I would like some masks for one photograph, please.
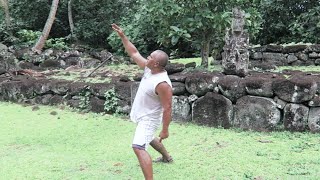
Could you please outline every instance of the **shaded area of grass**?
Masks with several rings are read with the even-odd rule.
[[[39,110],[33,111],[37,108],[7,103],[0,103],[0,124],[1,128],[0,135],[0,175],[4,179],[144,179],[135,156],[131,148],[131,142],[134,131],[135,125],[129,121],[119,117],[89,113],[83,114],[66,109],[41,106]],[[173,123],[170,127],[170,138],[163,141],[174,158],[174,164],[154,164],[155,179],[196,179],[252,179],[256,178],[269,179],[318,179],[320,166],[320,143],[319,134],[279,132],[268,133],[246,132],[236,129],[229,130],[197,126],[192,124],[181,124]],[[150,148],[151,157],[155,158],[159,155]]]

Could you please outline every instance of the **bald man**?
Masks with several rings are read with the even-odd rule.
[[[133,140],[132,147],[138,159],[146,180],[153,180],[152,160],[147,150],[149,144],[163,156],[155,160],[157,162],[163,162],[168,163],[173,161],[171,157],[163,145],[162,140],[169,137],[169,130],[168,130],[171,119],[172,107],[172,85],[165,68],[168,62],[168,55],[164,52],[160,50],[153,51],[147,58],[142,57],[137,49],[128,39],[120,27],[112,23],[112,27],[117,33],[121,39],[126,51],[139,67],[144,69],[144,74],[139,86],[136,96],[133,103],[130,115],[131,120],[137,123],[136,131]],[[162,121],[162,129],[159,135],[159,138],[153,136],[161,123]]]

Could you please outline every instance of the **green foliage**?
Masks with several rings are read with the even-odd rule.
[[[226,0],[225,2],[205,0],[190,1],[184,0],[164,0],[160,1],[154,0],[142,0],[140,8],[136,11],[135,15],[123,19],[121,24],[126,33],[138,48],[140,46],[144,54],[158,48],[168,50],[172,58],[187,57],[198,55],[204,42],[209,41],[214,48],[222,48],[225,29],[230,26],[232,8],[235,6],[240,6],[247,12],[246,16],[248,21],[247,26],[252,37],[256,35],[259,29],[261,22],[261,18],[255,6],[249,3],[256,3],[255,0],[238,1]],[[117,40],[114,36],[108,36],[113,49],[121,49],[119,39]],[[117,43],[112,43],[116,40],[119,42]]]
[[[79,39],[90,43],[94,45],[101,45],[106,46],[107,44],[106,39],[112,31],[111,24],[119,21],[121,17],[125,17],[130,9],[135,7],[135,1],[131,0],[122,1],[104,0],[90,0],[86,1],[80,0],[74,0],[73,3],[75,29],[75,33]]]
[[[301,14],[307,13],[310,9],[314,8],[320,5],[318,0],[303,0],[305,1],[297,0],[284,1],[276,0],[263,0],[259,9],[259,10],[263,15],[263,25],[258,37],[259,41],[256,41],[261,44],[292,42],[291,37],[292,39],[291,29],[299,29],[298,27],[294,28],[294,24],[298,22],[303,23],[304,19],[301,19],[304,15],[302,17],[298,18]],[[299,42],[304,40],[301,36],[296,36],[294,41]],[[303,27],[303,31],[298,34],[308,33],[309,30]],[[308,19],[306,22],[308,23]]]
[[[317,6],[312,8],[308,10],[308,12],[303,13],[298,16],[295,21],[290,24],[290,30],[292,34],[291,39],[294,42],[302,42],[315,43],[319,43],[320,41],[318,37],[320,36],[320,5]]]
[[[80,0],[73,0],[72,9],[74,25],[75,25],[75,33],[79,41],[97,46],[101,46],[105,47],[108,46],[106,39],[112,31],[111,27],[111,23],[118,22],[121,17],[125,17],[127,15],[128,9],[135,7],[135,1],[131,0],[122,1],[104,0],[90,0],[86,1]],[[14,20],[13,22],[16,28],[15,33],[21,29],[29,29],[35,31],[42,31],[48,17],[52,1],[44,0],[35,0],[13,1],[13,0],[9,2],[12,16]],[[54,39],[55,38],[66,37],[70,35],[70,30],[68,18],[68,0],[60,0],[57,12],[53,26],[50,32],[50,38]],[[60,42],[57,46],[61,47]]]
[[[104,104],[104,109],[108,112],[113,112],[117,114],[119,113],[119,107],[118,103],[119,99],[117,96],[116,91],[115,93],[115,88],[112,88],[105,92],[104,96],[106,99],[105,103]]]
[[[37,31],[23,29],[19,31],[18,30],[17,35],[18,36],[20,43],[21,43],[29,46],[34,45],[42,33],[43,32]],[[51,38],[47,39],[45,44],[45,48],[64,49],[64,50],[69,48],[68,47],[66,43],[66,38]]]
[[[90,97],[91,95],[90,86],[87,86],[86,88],[82,90],[79,94],[80,98],[79,109],[83,110],[87,109],[90,103]]]
[[[28,45],[32,45],[35,44],[35,43],[41,34],[41,32],[40,31],[36,31],[23,29],[19,31],[18,30],[17,34],[20,41],[20,42],[24,43]]]
[[[63,49],[64,50],[68,49],[68,45],[66,43],[66,38],[50,38],[52,39],[48,39],[45,44],[45,48]]]
[[[8,32],[5,24],[4,21],[3,22],[0,18],[1,23],[0,21],[0,42],[12,43],[11,42],[10,37],[10,33]]]

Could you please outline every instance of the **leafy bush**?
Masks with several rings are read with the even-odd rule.
[[[292,34],[293,41],[298,42],[319,43],[320,29],[320,6],[316,6],[305,13],[303,13],[297,17],[297,18],[290,26],[290,30]]]
[[[20,43],[25,44],[29,46],[34,45],[40,36],[42,32],[38,31],[36,31],[23,29],[17,32],[17,33]],[[66,43],[66,38],[49,38],[51,39],[47,39],[45,44],[45,48],[64,49],[64,50],[69,48],[68,47]]]
[[[41,34],[41,32],[39,31],[35,31],[23,29],[17,32],[17,34],[19,39],[21,43],[26,43],[24,44],[30,45],[35,44],[35,43]]]
[[[79,94],[80,98],[79,108],[82,110],[83,110],[87,109],[90,103],[90,97],[91,93],[90,90],[90,86],[87,86],[86,88],[82,90]]]
[[[104,109],[108,112],[112,112],[119,113],[119,107],[118,103],[119,99],[117,96],[116,91],[115,93],[115,88],[113,88],[105,92],[104,96],[106,99],[105,103],[104,104]]]
[[[49,39],[46,41],[45,48],[63,49],[64,50],[68,49],[68,46],[65,41],[67,40],[64,38],[52,38],[50,39]]]

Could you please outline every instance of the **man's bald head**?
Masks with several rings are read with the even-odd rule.
[[[165,68],[166,64],[167,65],[169,59],[168,55],[163,51],[161,50],[157,50],[155,51],[154,52],[154,56],[157,62],[158,62],[161,67]]]

